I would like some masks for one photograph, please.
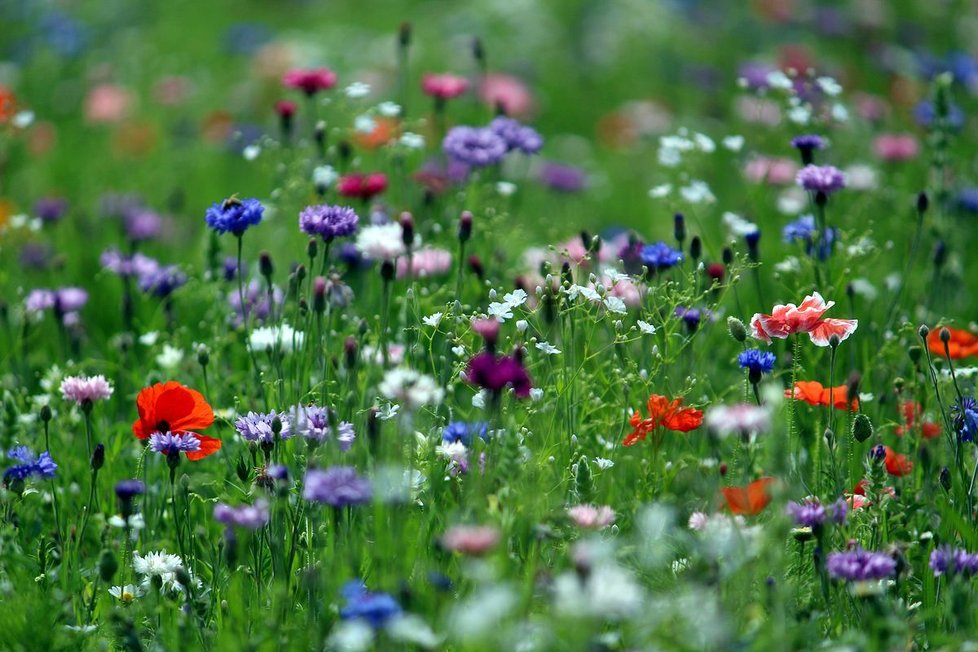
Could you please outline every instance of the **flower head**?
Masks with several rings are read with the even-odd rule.
[[[201,447],[201,441],[195,433],[185,432],[175,434],[170,432],[157,432],[150,435],[149,442],[149,448],[154,452],[161,453],[168,456],[171,452],[194,453],[199,451]]]
[[[946,329],[950,335],[947,344],[947,352],[951,359],[959,359],[978,355],[978,336],[974,335],[970,331],[943,326],[943,327],[931,329],[926,339],[928,348],[934,355],[945,356],[945,345],[940,336],[941,330]]]
[[[504,140],[509,151],[517,150],[525,154],[536,154],[542,149],[543,140],[539,133],[531,127],[524,125],[515,119],[504,116],[498,116],[490,123],[489,128]]]
[[[444,429],[442,433],[443,442],[447,444],[454,443],[460,443],[467,447],[470,447],[475,437],[486,439],[488,432],[487,430],[488,424],[484,422],[468,423],[459,421],[455,421],[448,424]]]
[[[666,396],[652,394],[648,399],[647,406],[650,417],[643,419],[638,410],[633,411],[630,422],[634,430],[623,440],[623,445],[629,446],[646,439],[649,433],[660,427],[677,432],[688,432],[699,427],[703,421],[703,412],[695,408],[688,407],[682,408],[683,399],[679,398],[670,402]]]
[[[218,234],[229,232],[236,236],[241,236],[249,227],[259,224],[263,218],[264,206],[256,199],[237,200],[234,196],[221,202],[213,204],[205,213],[205,218],[208,226]]]
[[[828,195],[846,187],[846,178],[843,172],[832,166],[818,166],[809,163],[796,174],[796,183],[809,192],[820,192]]]
[[[848,395],[849,389],[847,385],[830,388],[823,387],[821,383],[814,381],[796,381],[793,390],[785,390],[785,397],[803,401],[813,406],[831,406],[837,409],[856,411],[859,406],[858,398],[854,397],[850,400]]]
[[[359,218],[356,212],[350,207],[334,205],[315,205],[306,207],[299,215],[299,227],[302,232],[314,236],[319,235],[325,242],[337,238],[352,235],[356,230]]]
[[[402,613],[402,609],[395,599],[389,594],[380,592],[369,592],[361,581],[350,581],[343,588],[342,593],[348,602],[340,611],[340,617],[344,620],[362,620],[375,629],[379,629],[383,627]]]
[[[358,475],[354,467],[344,466],[335,466],[325,470],[311,469],[307,471],[303,483],[303,498],[309,501],[321,503],[335,507],[343,507],[364,504],[370,502],[373,496],[373,487],[369,480]]]
[[[64,399],[72,401],[79,405],[107,399],[112,395],[113,389],[110,383],[101,375],[91,377],[75,376],[65,377],[61,383],[60,390]]]
[[[769,373],[773,370],[776,357],[774,353],[757,349],[752,349],[744,351],[738,355],[738,364],[742,368],[758,374]]]
[[[492,353],[485,351],[470,359],[465,372],[465,379],[468,383],[482,388],[494,393],[498,393],[508,386],[512,387],[516,396],[520,398],[525,398],[529,397],[532,386],[531,380],[522,363],[513,356],[505,356],[497,357]]]
[[[37,457],[27,446],[17,446],[7,451],[7,457],[19,463],[7,468],[3,474],[3,481],[8,484],[12,480],[25,480],[31,477],[46,478],[53,478],[58,466],[51,457],[48,451],[43,452]]]
[[[972,554],[961,548],[953,548],[947,544],[934,549],[930,556],[929,565],[936,577],[944,575],[959,575],[970,577],[978,573],[978,554]]]
[[[670,268],[682,262],[684,258],[682,252],[674,249],[664,242],[660,241],[642,247],[640,255],[642,263],[646,265],[651,271],[658,271]]]
[[[729,406],[720,405],[711,407],[705,414],[704,421],[707,428],[718,437],[727,437],[733,435],[747,436],[768,431],[771,426],[771,411],[768,407],[748,404],[740,404]]]
[[[356,240],[356,247],[363,255],[374,260],[392,260],[407,253],[403,240],[401,224],[395,223],[389,224],[365,226],[359,233]]]
[[[465,126],[452,127],[445,137],[442,144],[443,150],[450,158],[473,167],[486,167],[501,162],[508,150],[507,142],[490,128],[481,128]]]
[[[426,405],[439,405],[444,397],[444,391],[432,377],[407,368],[397,368],[387,371],[377,390],[385,397],[405,405],[408,409],[415,410]]]
[[[280,427],[279,437],[284,440],[292,436],[291,420],[288,414],[284,413],[280,414],[273,410],[268,413],[258,413],[250,411],[235,422],[235,427],[238,432],[245,440],[262,444],[272,444],[275,440],[273,422],[278,419]]]
[[[798,333],[807,333],[816,346],[829,346],[831,337],[836,335],[840,342],[845,340],[857,329],[858,320],[823,318],[822,315],[834,305],[834,300],[826,303],[818,292],[806,297],[801,304],[775,305],[772,314],[755,313],[751,321],[752,336],[768,343],[773,338],[785,339],[790,335]]]
[[[375,173],[365,174],[355,173],[341,177],[337,183],[337,191],[341,196],[357,198],[365,201],[383,192],[387,187],[388,183],[386,175],[382,173]]]
[[[601,529],[612,525],[615,521],[615,511],[610,507],[605,505],[600,507],[588,504],[582,504],[573,506],[567,509],[567,514],[578,527],[589,529]]]
[[[317,69],[296,69],[288,71],[284,76],[282,81],[285,86],[301,90],[308,96],[312,96],[321,91],[330,89],[336,84],[337,76],[335,72],[326,68],[319,68]]]
[[[225,503],[219,503],[214,507],[214,519],[225,525],[253,530],[259,529],[269,522],[269,507],[267,501],[259,500],[252,505],[242,505],[233,507]]]
[[[832,578],[847,581],[857,581],[880,580],[893,576],[896,571],[897,563],[891,556],[879,552],[867,551],[861,548],[850,551],[829,553],[826,560],[826,569]]]
[[[484,554],[496,546],[500,538],[500,533],[496,528],[489,526],[460,526],[452,527],[444,533],[440,540],[441,546],[447,550],[467,555],[476,556]]]
[[[742,515],[755,515],[760,513],[771,501],[770,487],[776,482],[776,478],[766,477],[754,481],[743,487],[723,487],[721,491],[728,508],[733,514]]]
[[[137,405],[139,417],[133,424],[132,428],[135,436],[140,439],[150,439],[153,434],[174,436],[185,433],[198,440],[198,446],[192,450],[193,443],[182,438],[178,441],[157,437],[157,445],[169,444],[186,453],[189,460],[197,460],[214,453],[222,447],[219,439],[197,434],[196,430],[205,429],[213,423],[214,417],[213,411],[201,394],[174,381],[170,381],[143,388],[137,397]]]
[[[469,84],[468,80],[461,76],[450,74],[437,74],[425,73],[422,78],[422,91],[427,95],[442,100],[451,99],[459,96],[465,93],[469,89]]]

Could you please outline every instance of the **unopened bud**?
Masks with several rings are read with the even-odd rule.
[[[739,319],[735,317],[728,317],[727,322],[728,331],[734,340],[741,343],[745,342],[747,338],[747,332],[744,323]]]
[[[873,434],[873,426],[871,421],[868,416],[863,413],[859,413],[854,416],[851,429],[852,437],[859,442],[863,442],[869,439]]]

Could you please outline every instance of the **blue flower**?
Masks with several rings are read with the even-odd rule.
[[[739,354],[738,358],[738,362],[741,368],[747,369],[756,373],[769,373],[773,370],[776,357],[774,353],[757,349],[750,349]]]
[[[205,218],[208,226],[219,234],[229,232],[240,237],[248,228],[261,222],[263,216],[264,206],[256,199],[249,199],[241,200],[233,197],[214,204],[205,212]]]
[[[471,444],[475,434],[485,440],[487,436],[487,423],[483,422],[467,423],[459,421],[455,421],[448,424],[443,431],[443,441],[446,443],[461,443],[468,448]]]
[[[5,482],[12,480],[25,480],[32,476],[44,478],[52,478],[58,466],[47,451],[43,452],[37,457],[27,446],[18,446],[9,450],[7,456],[20,463],[6,469],[2,475]]]
[[[956,200],[958,207],[962,210],[966,212],[974,213],[978,212],[978,188],[963,188],[958,194]]]
[[[916,105],[913,112],[915,120],[922,126],[926,127],[930,127],[936,118],[936,113],[933,101],[929,100],[924,100]],[[947,123],[952,130],[960,130],[964,125],[964,114],[960,107],[950,102],[948,108]]]
[[[952,409],[954,414],[953,419],[953,425],[960,439],[967,442],[975,441],[975,436],[978,431],[978,404],[972,397],[967,397],[954,405]]]
[[[347,605],[341,609],[340,615],[343,620],[351,620],[360,619],[365,621],[372,627],[376,629],[384,627],[388,622],[402,613],[402,609],[395,599],[389,594],[380,592],[369,592],[362,582],[355,580],[345,584],[341,592],[347,601]]]
[[[641,261],[652,270],[659,270],[671,268],[683,260],[683,256],[682,252],[674,249],[664,242],[660,241],[655,243],[644,246],[641,251]]]

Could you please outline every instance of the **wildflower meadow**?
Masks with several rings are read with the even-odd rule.
[[[172,2],[10,0],[0,10],[0,651],[270,650],[363,651],[978,650],[978,297],[975,292],[978,203],[978,12],[973,3],[917,0],[607,0]]]

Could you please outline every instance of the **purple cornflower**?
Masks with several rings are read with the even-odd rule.
[[[100,262],[103,268],[121,277],[141,277],[153,274],[160,269],[160,264],[156,260],[137,252],[130,256],[125,255],[114,247],[103,252],[100,257]]]
[[[299,227],[302,232],[313,236],[317,235],[327,242],[339,237],[351,236],[356,231],[359,218],[353,208],[335,205],[315,205],[309,206],[302,210],[299,216]]]
[[[255,198],[241,200],[231,197],[208,208],[205,214],[206,224],[219,235],[228,232],[239,237],[250,227],[259,224],[263,218],[264,206]]]
[[[229,256],[225,258],[223,265],[223,274],[225,281],[231,282],[237,278],[238,270],[238,260],[233,256]],[[247,264],[242,261],[242,273],[247,276]]]
[[[171,450],[184,453],[195,452],[200,449],[201,441],[192,433],[187,433],[157,432],[150,435],[149,447],[153,452],[162,453],[168,455]]]
[[[25,268],[41,270],[47,269],[51,263],[54,255],[53,249],[47,244],[31,242],[26,242],[21,249],[18,258],[20,265]]]
[[[501,162],[508,150],[506,141],[490,128],[479,128],[467,126],[458,126],[452,128],[445,137],[442,144],[443,150],[451,159],[461,162],[473,167],[484,167],[497,164]]]
[[[699,326],[703,318],[708,318],[712,315],[709,310],[696,308],[689,308],[682,306],[677,306],[674,311],[675,316],[681,318],[684,322],[689,332],[694,332]]]
[[[124,225],[127,237],[131,241],[136,242],[148,240],[154,238],[159,235],[163,227],[163,220],[159,214],[147,209],[129,212],[124,218]]]
[[[969,554],[966,550],[959,548],[955,549],[948,545],[943,545],[933,550],[930,557],[929,565],[935,576],[948,575],[961,575],[969,577],[978,572],[978,554]]]
[[[140,290],[147,293],[151,293],[160,298],[166,298],[174,291],[185,284],[187,281],[187,276],[175,265],[169,265],[160,267],[154,271],[141,275],[138,282]]]
[[[42,478],[52,478],[58,466],[52,459],[48,451],[43,452],[37,457],[27,446],[18,446],[8,450],[7,457],[19,463],[6,469],[3,474],[3,481],[9,484],[11,480],[22,481],[34,476]]]
[[[25,311],[35,315],[52,308],[57,315],[67,322],[77,317],[76,313],[87,303],[88,294],[84,289],[73,287],[69,287],[56,290],[42,289],[32,290],[25,299]]]
[[[538,175],[539,180],[550,189],[558,192],[569,193],[581,191],[587,184],[587,175],[582,169],[572,166],[547,162],[540,167]]]
[[[136,496],[145,493],[145,484],[138,480],[130,479],[119,481],[115,486],[115,492],[118,498],[122,501],[129,501]]]
[[[307,406],[297,406],[291,414],[295,414],[295,433],[300,434],[308,440],[320,443],[334,433],[329,423],[329,411],[325,408],[313,405]],[[356,437],[356,433],[352,424],[348,422],[339,422],[336,427],[336,439],[340,449],[345,452],[350,449]]]
[[[836,579],[848,581],[857,581],[880,580],[893,576],[896,570],[897,564],[893,558],[886,554],[862,549],[857,547],[854,551],[834,552],[829,554],[826,561],[826,568],[830,576]]]
[[[796,175],[796,183],[807,191],[829,195],[846,187],[845,175],[839,170],[833,166],[818,166],[810,164],[802,168]]]
[[[35,212],[39,218],[45,222],[55,222],[60,220],[67,211],[68,207],[67,201],[61,198],[49,197],[40,199],[35,203]]]
[[[812,164],[814,159],[814,151],[823,149],[825,146],[825,142],[823,138],[817,135],[810,134],[796,137],[791,140],[791,146],[799,150],[801,156],[802,164],[806,166]]]
[[[343,620],[364,620],[375,629],[381,628],[394,618],[402,614],[402,609],[395,599],[389,594],[380,592],[369,592],[361,581],[355,580],[345,584],[342,590],[342,595],[347,599],[347,604],[340,611],[340,615]]]
[[[358,475],[354,467],[344,466],[336,466],[325,470],[311,469],[306,472],[303,484],[303,498],[309,501],[321,503],[335,507],[341,507],[365,504],[371,501],[373,494],[373,487],[369,480]]]
[[[444,443],[461,443],[467,447],[471,446],[473,439],[477,436],[485,440],[487,436],[487,422],[482,422],[468,423],[459,421],[455,421],[448,424],[444,429],[442,434]]]
[[[214,518],[219,522],[229,527],[238,527],[246,529],[255,530],[262,528],[269,522],[269,508],[267,502],[259,499],[252,505],[242,505],[233,507],[225,503],[218,503],[214,509]]]
[[[242,298],[239,290],[231,290],[227,295],[227,301],[233,312],[230,318],[233,325],[239,327],[245,323],[246,318],[251,319],[258,324],[262,324],[273,314],[272,305],[280,308],[284,300],[284,295],[281,289],[274,285],[272,287],[271,303],[267,289],[258,279],[252,279],[247,285],[244,295],[244,308],[242,308]]]
[[[650,271],[657,271],[667,269],[672,267],[683,261],[684,258],[682,252],[674,249],[664,242],[660,241],[655,243],[643,246],[640,253],[642,263],[648,267]]]
[[[788,503],[786,507],[786,513],[793,518],[796,524],[801,527],[806,527],[814,529],[822,526],[829,516],[826,509],[817,499],[811,498],[806,498],[803,502],[799,503],[793,501]]]
[[[348,451],[351,447],[356,438],[356,433],[352,423],[343,421],[338,424],[336,437],[338,445],[341,451]]]
[[[543,145],[543,140],[539,133],[534,129],[506,116],[499,116],[492,120],[489,126],[491,130],[504,140],[509,151],[517,150],[529,155],[538,153]]]
[[[756,349],[742,351],[738,356],[738,363],[740,367],[758,375],[773,371],[776,358],[775,353]]]
[[[287,414],[283,413],[279,414],[274,409],[269,413],[258,413],[250,411],[245,415],[236,420],[235,425],[236,430],[245,440],[262,444],[272,444],[276,441],[273,429],[273,422],[277,416],[281,426],[279,437],[284,440],[292,437],[291,420]]]
[[[498,358],[493,354],[487,351],[478,354],[469,361],[465,373],[466,382],[498,394],[507,386],[512,386],[515,394],[518,398],[525,398],[529,397],[532,386],[531,380],[522,363],[515,356],[503,356]]]

